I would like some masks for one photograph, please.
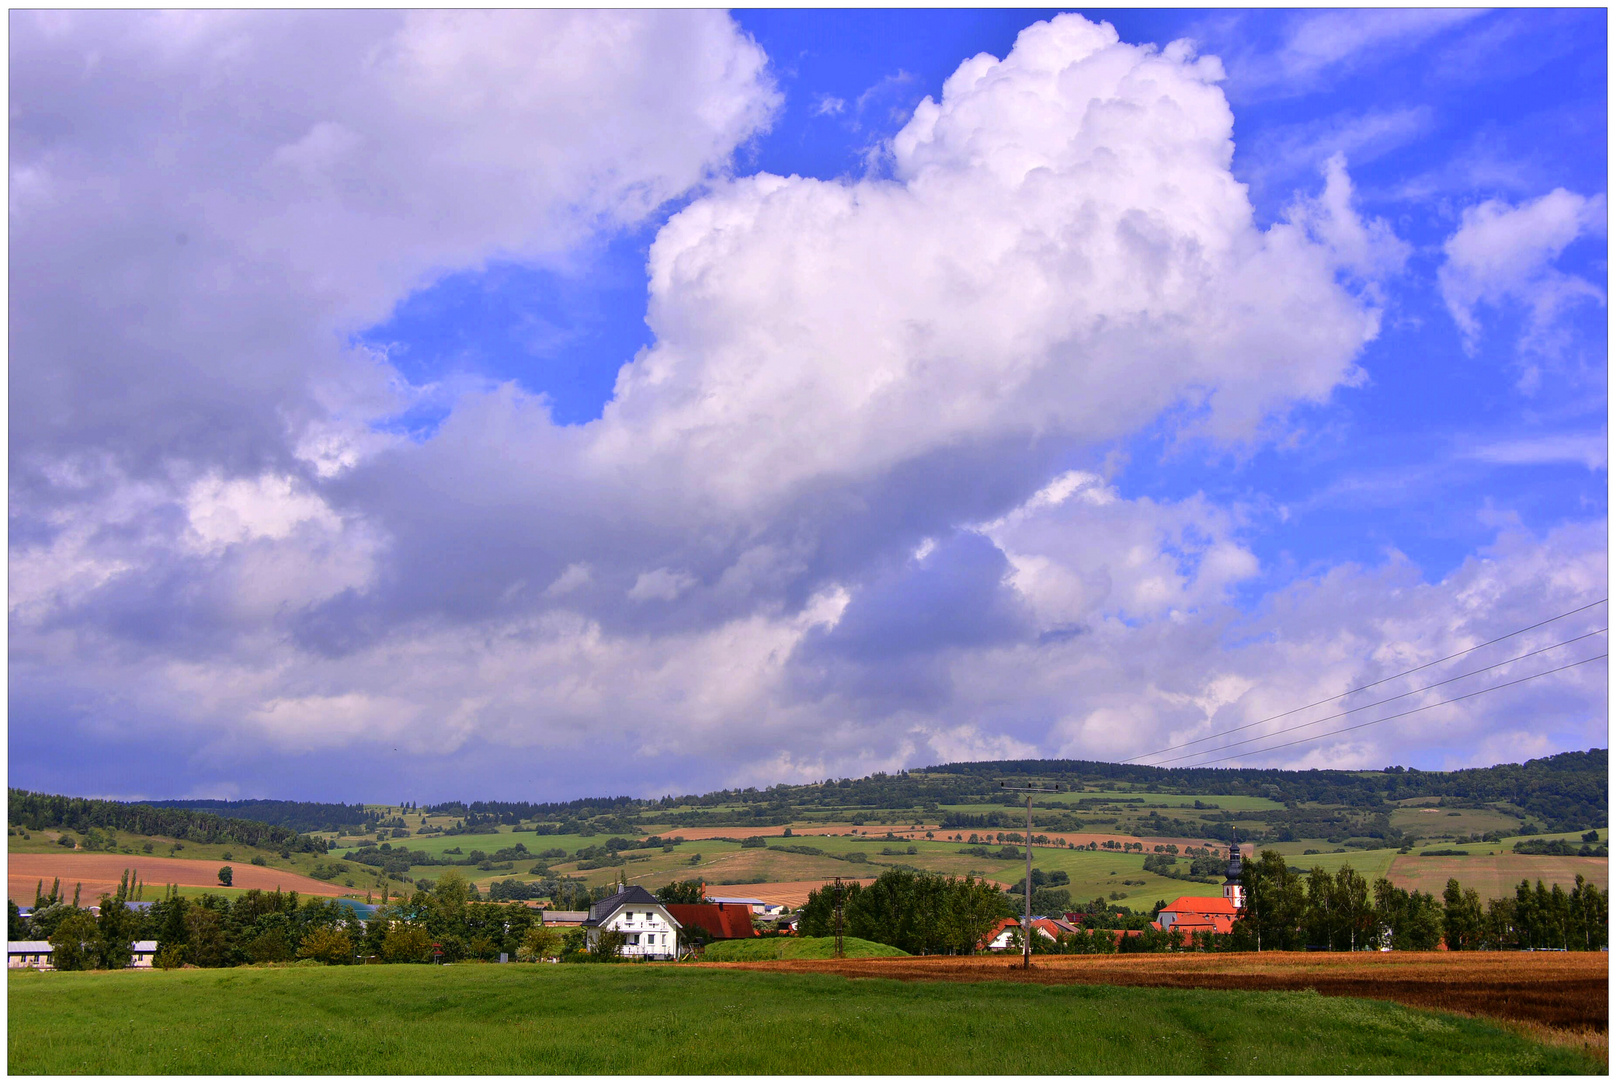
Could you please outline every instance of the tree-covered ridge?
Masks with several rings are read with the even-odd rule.
[[[366,827],[381,820],[381,811],[366,808],[363,804],[327,803],[266,799],[228,800],[194,799],[190,800],[141,800],[141,804],[153,807],[200,811],[228,818],[261,822],[303,832],[328,831],[343,827]]]
[[[326,840],[302,834],[287,827],[192,810],[38,793],[8,788],[8,823],[31,829],[64,828],[87,833],[90,828],[115,829],[150,836],[160,836],[199,843],[238,843],[250,846],[299,852],[324,853],[327,849]]]
[[[428,808],[431,813],[465,815],[467,822],[549,822],[563,830],[632,831],[637,827],[672,828],[691,826],[780,827],[818,811],[831,814],[917,810],[936,814],[940,805],[972,804],[984,807],[943,821],[946,829],[1010,827],[1016,823],[994,808],[1021,806],[1020,798],[999,790],[1000,778],[1036,778],[1086,786],[1131,785],[1162,793],[1260,796],[1284,804],[1284,809],[1233,811],[1202,822],[1162,817],[1161,827],[1184,835],[1279,839],[1290,829],[1303,835],[1335,834],[1386,838],[1393,834],[1386,817],[1389,802],[1427,796],[1460,803],[1508,803],[1541,820],[1549,831],[1579,830],[1607,825],[1607,749],[1593,749],[1527,761],[1444,773],[1394,767],[1377,772],[1318,770],[1171,768],[1073,760],[1029,760],[956,763],[807,784],[735,789],[649,799],[615,796],[552,802],[475,801],[442,803]],[[1038,828],[1074,828],[1073,810],[1096,810],[1128,798],[1122,794],[1078,804],[1036,803]]]

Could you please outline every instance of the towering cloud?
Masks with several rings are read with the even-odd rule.
[[[86,14],[19,15],[13,26],[13,711],[76,728],[131,760],[154,754],[205,786],[236,776],[254,791],[288,792],[284,763],[315,784],[337,750],[370,769],[457,791],[471,769],[502,790],[541,784],[637,789],[808,775],[978,753],[1120,754],[1250,705],[1275,649],[1226,650],[1230,591],[1258,573],[1239,506],[1126,499],[1076,461],[1153,424],[1229,445],[1261,445],[1293,408],[1359,379],[1356,357],[1378,328],[1374,279],[1401,266],[1405,250],[1384,224],[1359,220],[1342,162],[1289,219],[1263,230],[1231,170],[1233,122],[1216,58],[1122,43],[1110,27],[1070,15],[1027,28],[1006,58],[970,58],[893,138],[882,174],[854,180],[732,174],[731,152],[768,123],[779,102],[759,48],[718,13]],[[419,390],[349,338],[434,275],[500,258],[557,260],[590,236],[642,221],[676,195],[690,199],[659,231],[648,261],[652,345],[622,363],[613,399],[590,425],[556,426],[543,399],[513,384],[465,389],[430,438],[386,433]],[[14,721],[13,753],[60,786],[111,785],[51,755]],[[1519,550],[1590,542],[1560,536],[1510,540]]]

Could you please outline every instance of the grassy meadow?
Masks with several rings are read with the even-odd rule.
[[[394,966],[9,974],[8,1067],[12,1073],[758,1073],[1127,1073],[1131,1074],[1494,1073],[1594,1072],[1600,1064],[1573,1051],[1535,1043],[1489,1023],[1366,1000],[1293,992],[1183,990],[1071,985],[918,982],[651,965]]]
[[[834,957],[834,939],[827,937],[769,937],[715,942],[704,950],[702,958],[705,962],[743,962],[796,959],[829,959]],[[855,937],[844,937],[844,958],[893,957],[910,955],[897,948]]]

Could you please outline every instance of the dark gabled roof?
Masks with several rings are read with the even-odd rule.
[[[594,927],[610,918],[613,913],[626,904],[645,904],[664,906],[654,895],[638,885],[633,885],[591,905],[589,916],[581,925],[587,927]]]

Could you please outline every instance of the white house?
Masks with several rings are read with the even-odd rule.
[[[628,886],[617,893],[592,905],[587,919],[582,922],[590,945],[595,945],[602,930],[615,930],[625,935],[625,944],[620,955],[631,958],[676,959],[679,953],[678,931],[681,925],[653,895],[640,886]]]
[[[132,957],[129,966],[136,968],[149,968],[153,967],[155,957],[158,950],[158,943],[154,940],[141,940],[132,942],[131,947]]]
[[[22,941],[20,942],[8,942],[8,968],[32,968],[42,970],[52,970],[51,955],[54,947],[47,941]]]

